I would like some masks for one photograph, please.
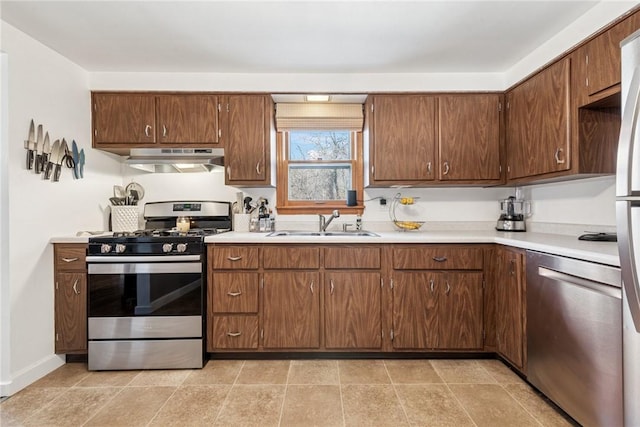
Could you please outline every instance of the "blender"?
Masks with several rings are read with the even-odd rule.
[[[528,203],[525,201],[512,196],[500,201],[501,214],[496,225],[496,230],[503,231],[526,231],[525,218],[528,208]]]

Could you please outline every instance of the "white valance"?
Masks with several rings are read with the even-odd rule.
[[[276,103],[276,126],[277,130],[311,129],[340,129],[347,130],[362,131],[364,119],[363,108],[363,104],[329,103]]]

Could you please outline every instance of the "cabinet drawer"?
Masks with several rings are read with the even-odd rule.
[[[328,269],[379,269],[381,266],[381,248],[377,247],[332,247],[324,249],[324,255],[325,259],[324,266]]]
[[[264,249],[263,256],[264,269],[316,269],[320,267],[319,258],[320,250],[316,247],[269,247]]]
[[[54,244],[54,264],[56,271],[87,271],[86,262],[86,244]]]
[[[208,252],[209,262],[209,266],[214,269],[257,269],[259,265],[258,248],[256,247],[242,246],[210,246]]]
[[[405,269],[409,270],[422,269],[483,269],[483,262],[482,249],[478,248],[444,246],[440,247],[436,246],[432,246],[422,247],[417,246],[403,248],[397,247],[393,249],[393,269]]]
[[[213,308],[213,312],[218,313],[258,313],[258,289],[259,277],[258,273],[220,272],[210,275],[209,302],[209,306]]]
[[[214,316],[213,319],[211,333],[209,337],[209,352],[218,349],[256,349],[258,346],[258,316]]]

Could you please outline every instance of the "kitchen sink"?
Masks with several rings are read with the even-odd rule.
[[[320,236],[336,237],[334,236],[357,237],[379,237],[379,235],[375,233],[368,231],[328,231],[324,232],[310,231],[282,231],[275,231],[268,234],[267,233],[267,237],[285,237],[289,236],[293,237],[297,236],[302,237]]]

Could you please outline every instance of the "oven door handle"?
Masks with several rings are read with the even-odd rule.
[[[201,255],[163,255],[161,256],[87,256],[85,261],[89,264],[94,263],[120,263],[124,264],[139,263],[164,262],[172,262],[181,261],[185,262],[190,261],[201,261]]]
[[[132,274],[165,274],[188,273],[202,273],[203,269],[201,263],[189,262],[191,263],[128,263],[88,264],[88,275]]]

